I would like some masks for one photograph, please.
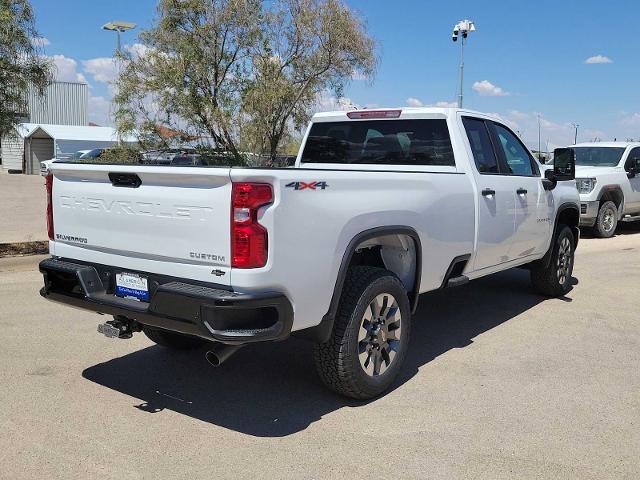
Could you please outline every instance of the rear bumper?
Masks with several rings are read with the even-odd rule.
[[[579,226],[591,227],[595,225],[599,210],[599,201],[580,201],[580,215]]]
[[[111,315],[121,315],[145,325],[234,345],[265,341],[281,340],[289,336],[293,322],[293,309],[288,299],[282,294],[269,292],[254,294],[238,293],[216,285],[207,286],[176,278],[149,275],[150,301],[147,303],[114,295],[114,271],[125,270],[107,266],[82,263],[53,258],[41,261],[39,268],[44,277],[44,286],[39,293],[47,299],[90,311]]]

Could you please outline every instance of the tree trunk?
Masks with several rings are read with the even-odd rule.
[[[277,154],[277,150],[279,142],[279,137],[275,136],[269,139],[270,147],[270,162],[273,166],[276,162]]]

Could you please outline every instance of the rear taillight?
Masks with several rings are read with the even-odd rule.
[[[273,202],[273,191],[271,185],[259,183],[233,183],[232,189],[231,216],[231,247],[232,267],[239,268],[256,268],[266,266],[268,249],[268,231],[256,221],[259,208]]]
[[[51,171],[49,171],[46,177],[47,206],[46,210],[47,224],[48,237],[50,240],[54,240],[54,234],[53,211],[52,195],[53,179],[53,175]]]

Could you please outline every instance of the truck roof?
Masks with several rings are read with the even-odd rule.
[[[640,146],[640,142],[618,141],[614,141],[610,142],[584,142],[573,145],[570,147],[592,147],[615,148],[623,148]]]
[[[358,112],[372,114],[376,112],[401,112],[397,118],[401,119],[406,116],[413,118],[422,115],[428,116],[439,115],[446,117],[452,116],[460,112],[470,115],[475,116],[494,119],[501,122],[501,120],[494,115],[489,115],[485,113],[457,107],[396,107],[392,108],[357,109],[345,111],[333,111],[319,112],[313,115],[312,121],[342,121],[355,120],[349,118],[347,114],[352,114]]]

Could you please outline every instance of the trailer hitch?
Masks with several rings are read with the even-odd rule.
[[[136,321],[123,316],[114,316],[114,319],[98,325],[97,331],[109,338],[130,339],[133,335],[134,332],[139,332],[142,330],[142,326]]]

